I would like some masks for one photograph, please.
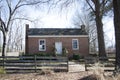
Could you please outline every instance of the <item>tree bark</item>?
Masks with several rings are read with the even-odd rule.
[[[120,0],[113,0],[114,16],[114,24],[115,34],[116,48],[116,69],[117,71],[120,70]]]
[[[3,32],[3,44],[2,51],[3,63],[3,69],[5,67],[4,64],[6,51],[7,46],[6,43],[7,32]]]
[[[7,35],[6,37],[7,31],[6,34],[4,31],[3,33],[3,41],[2,54],[3,58],[4,57],[6,53],[6,39]]]
[[[99,1],[96,1],[95,4],[95,19],[97,28],[98,42],[99,53],[99,57],[106,57],[105,45],[104,38],[103,26],[102,19],[102,15],[100,9],[100,5]]]
[[[96,23],[97,29],[98,41],[99,55],[101,57],[106,57],[105,46],[104,38],[103,25],[101,20],[99,16],[96,16]]]

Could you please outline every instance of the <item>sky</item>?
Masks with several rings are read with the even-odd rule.
[[[55,8],[56,9],[51,9],[50,11],[46,10],[42,10],[42,11],[38,9],[32,7],[28,7],[26,8],[27,16],[28,16],[32,19],[36,19],[36,21],[31,23],[32,22],[28,22],[29,25],[30,23],[30,28],[36,27],[37,28],[71,28],[75,27],[73,25],[73,20],[72,22],[73,16],[74,16],[78,6],[72,6],[68,8],[64,10],[64,8],[62,11]],[[108,44],[106,44],[107,46],[111,45],[115,43],[114,36],[114,30],[113,25],[114,27],[113,22],[113,16],[111,17],[105,17],[103,20],[104,30],[106,42]],[[80,11],[81,15],[83,13]],[[79,10],[81,10],[81,9],[79,7]]]
[[[68,7],[67,8],[63,8],[62,10],[57,7],[55,8],[50,9],[50,11],[48,10],[49,9],[44,7],[43,9],[41,6],[41,8],[30,6],[26,6],[23,11],[23,7],[21,10],[22,10],[22,14],[26,13],[25,14],[24,16],[28,17],[29,19],[34,20],[34,22],[26,21],[25,20],[23,26],[24,26],[26,25],[24,24],[29,24],[30,26],[30,28],[35,28],[33,27],[38,28],[73,28],[74,26],[73,27],[73,22],[72,20],[76,12],[76,10],[79,10],[82,15],[83,13],[81,9],[82,7],[82,3],[79,3],[79,7],[76,3],[72,4]],[[113,42],[113,44],[115,43],[114,38],[114,34],[113,21],[113,17],[107,17],[103,19],[104,28],[105,36],[106,39],[112,43],[110,44],[109,44],[110,46]],[[25,31],[25,26],[24,28]]]
[[[75,10],[74,8],[68,8],[66,12],[65,10],[61,11],[56,9],[53,9],[49,11],[48,10],[40,11],[38,8],[38,10],[34,8],[32,10],[32,7],[27,7],[27,10],[26,11],[28,15],[26,15],[32,19],[35,19],[37,21],[30,23],[32,22],[29,22],[30,26],[31,27],[46,28],[68,28],[72,25],[71,22],[72,15],[74,14]]]

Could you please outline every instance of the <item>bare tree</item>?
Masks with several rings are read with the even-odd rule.
[[[5,56],[6,48],[7,37],[9,30],[10,25],[15,21],[13,20],[19,19],[23,19],[25,18],[21,18],[17,16],[18,12],[17,12],[20,8],[21,10],[21,7],[32,5],[38,5],[38,7],[40,3],[41,4],[49,2],[51,0],[0,0],[0,5],[2,5],[2,7],[0,7],[1,11],[0,9],[0,12],[2,16],[0,16],[0,31],[2,31],[3,37],[3,41],[2,52],[2,56]],[[6,16],[4,12],[4,11],[6,10]]]
[[[95,17],[96,24],[97,28],[98,42],[99,52],[99,56],[106,57],[105,45],[104,38],[103,28],[103,24],[102,20],[103,16],[105,13],[106,12],[110,10],[106,7],[110,6],[111,6],[112,0],[107,1],[109,0],[86,0],[86,2],[87,2],[89,6],[92,11],[92,13]],[[110,8],[112,7],[108,7]]]
[[[112,7],[112,0],[85,0],[89,6],[89,7],[92,11],[91,14],[93,17],[94,15],[93,20],[95,16],[95,20],[97,29],[98,41],[99,55],[99,56],[106,57],[105,45],[104,38],[103,28],[103,24],[102,20],[104,15],[106,15],[107,11],[108,13],[109,11]],[[79,3],[84,1],[81,0],[57,0],[52,2],[55,3],[52,5],[61,5],[63,9],[63,7],[69,7],[71,3],[75,3],[77,1]]]
[[[23,37],[24,34],[22,33],[23,31],[23,27],[22,29],[23,26],[21,24],[23,20],[18,20],[14,22],[16,23],[15,24],[11,26],[10,26],[8,37],[7,45],[7,49],[8,53],[10,51],[21,51],[22,49],[22,43],[23,45],[22,41],[23,43],[23,39],[24,35]],[[12,26],[16,26],[14,28]]]
[[[22,42],[23,38],[22,33],[22,29],[20,28],[22,28],[20,24],[18,24],[20,23],[16,24],[16,29],[14,33],[14,38],[12,42],[13,46],[12,44],[12,48],[16,48],[13,50],[18,51],[22,50]],[[18,32],[19,32],[19,33],[18,34]]]
[[[116,48],[116,71],[120,71],[120,0],[113,0],[114,14],[114,22],[115,34]]]
[[[1,45],[2,41],[1,31],[0,34],[0,54],[2,50],[2,45],[1,47],[2,43]]]
[[[89,36],[89,43],[90,53],[97,53],[97,49],[96,51],[97,47],[96,49],[97,45],[96,46],[97,42],[97,33],[96,35],[97,32],[94,20],[91,20],[91,16],[89,15],[89,11],[87,11],[83,9],[82,12],[83,12],[81,15],[79,11],[75,12],[75,15],[73,17],[73,22],[74,26],[79,28],[82,26],[80,25],[85,25],[85,29]]]

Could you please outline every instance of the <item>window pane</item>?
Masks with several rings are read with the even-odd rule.
[[[41,40],[40,43],[40,45],[43,45],[44,44],[44,40]]]
[[[44,50],[45,49],[45,45],[42,45],[42,49]]]
[[[78,40],[73,40],[72,45],[73,45],[73,49],[78,49]]]
[[[46,49],[46,45],[45,40],[40,40],[39,45],[39,49],[40,51],[44,51]]]

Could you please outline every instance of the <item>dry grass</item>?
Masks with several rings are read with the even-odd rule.
[[[120,80],[120,74],[119,74],[115,76],[114,77],[113,72],[104,72],[104,65],[99,63],[95,63],[93,67],[92,65],[92,75],[87,76],[80,79],[81,80]]]
[[[0,67],[0,74],[5,74],[6,73],[4,69],[5,68]]]
[[[54,73],[54,71],[49,69],[44,69],[40,71],[39,74],[40,75],[53,75]]]
[[[42,75],[39,73],[34,73],[20,74],[7,74],[3,76],[5,77],[1,77],[0,80],[78,80],[85,76],[89,76],[87,74],[87,72],[79,72],[75,73],[67,72],[57,72],[59,73],[49,74],[42,74]]]
[[[91,66],[91,68],[92,74],[88,76],[82,78],[79,80],[106,80],[104,76],[104,65],[102,65],[99,63],[95,63],[95,64]]]
[[[120,80],[120,74],[119,74],[115,76],[113,76],[113,73],[105,72],[104,71],[104,65],[99,64],[101,63],[96,63],[96,65],[95,63],[93,67],[92,65],[92,71],[87,71],[89,72],[84,71],[78,72],[57,72],[59,73],[53,72],[54,71],[48,69],[44,69],[41,71],[37,73],[30,73],[24,74],[26,73],[22,74],[0,74],[1,76],[0,75],[0,80]]]

